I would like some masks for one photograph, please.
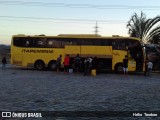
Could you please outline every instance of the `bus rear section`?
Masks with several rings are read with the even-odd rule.
[[[56,69],[56,60],[59,55],[60,54],[64,54],[64,49],[61,49],[56,46],[53,46],[53,43],[51,39],[45,39],[48,37],[35,36],[31,37],[18,35],[13,37],[11,45],[11,64],[13,64],[17,66],[28,67],[34,67],[39,70],[41,70],[45,68],[45,67],[49,67],[51,69]]]

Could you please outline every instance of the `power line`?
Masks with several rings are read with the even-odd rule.
[[[34,22],[38,23],[36,22],[43,23],[41,22],[48,23],[61,23],[74,24],[78,24],[76,23],[81,24],[92,24],[94,23],[88,22],[78,22],[64,21],[52,21],[44,20],[46,21],[42,20],[38,21],[40,20],[26,20],[28,19],[24,20],[10,19],[1,19],[0,17],[0,21],[9,21],[13,22],[17,21],[22,22]],[[100,24],[104,24],[106,23],[102,23]],[[108,23],[109,23],[109,22],[108,21]]]
[[[69,19],[55,18],[49,18],[35,17],[26,17],[12,16],[0,16],[0,18],[4,18],[9,20],[13,19],[17,19],[20,20],[18,19],[23,20],[44,20],[42,21],[47,20],[54,21],[54,22],[58,21],[73,22],[93,22],[97,21],[103,23],[126,23],[126,21],[122,20],[99,20],[85,19]]]
[[[51,7],[61,7],[76,8],[88,8],[103,9],[137,9],[152,10],[156,10],[160,9],[160,6],[140,6],[124,5],[102,5],[86,4],[73,4],[59,3],[55,3],[39,2],[34,2],[18,1],[0,1],[0,4],[9,5],[17,5],[32,6],[36,6]]]

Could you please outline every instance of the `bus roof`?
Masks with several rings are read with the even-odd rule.
[[[13,35],[13,37],[40,37],[44,38],[42,37],[47,38],[98,38],[96,39],[100,38],[105,39],[105,38],[110,39],[125,39],[123,38],[128,39],[141,40],[139,38],[133,37],[127,37],[116,35],[108,36],[104,36],[92,34],[60,34],[56,36],[52,36],[38,35],[29,35],[20,34],[16,35]]]

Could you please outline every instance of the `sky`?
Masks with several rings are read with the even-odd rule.
[[[105,36],[119,35],[122,36],[128,36],[128,30],[126,26],[127,23],[130,19],[132,14],[136,13],[140,15],[141,11],[146,14],[147,18],[153,18],[160,15],[160,0],[44,0],[0,0],[0,44],[5,44],[9,45],[11,42],[12,35],[20,34],[31,35],[38,35],[42,34],[49,35],[53,35],[53,36],[61,34],[95,34],[95,27],[97,21],[98,30],[98,34]]]

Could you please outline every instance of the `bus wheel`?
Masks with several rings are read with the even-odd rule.
[[[45,67],[45,63],[41,60],[37,60],[35,63],[35,68],[38,70],[43,70]]]
[[[49,69],[55,71],[57,69],[57,65],[56,61],[50,61],[48,65]]]
[[[123,64],[121,63],[119,63],[115,65],[115,72],[118,73],[123,73]]]

